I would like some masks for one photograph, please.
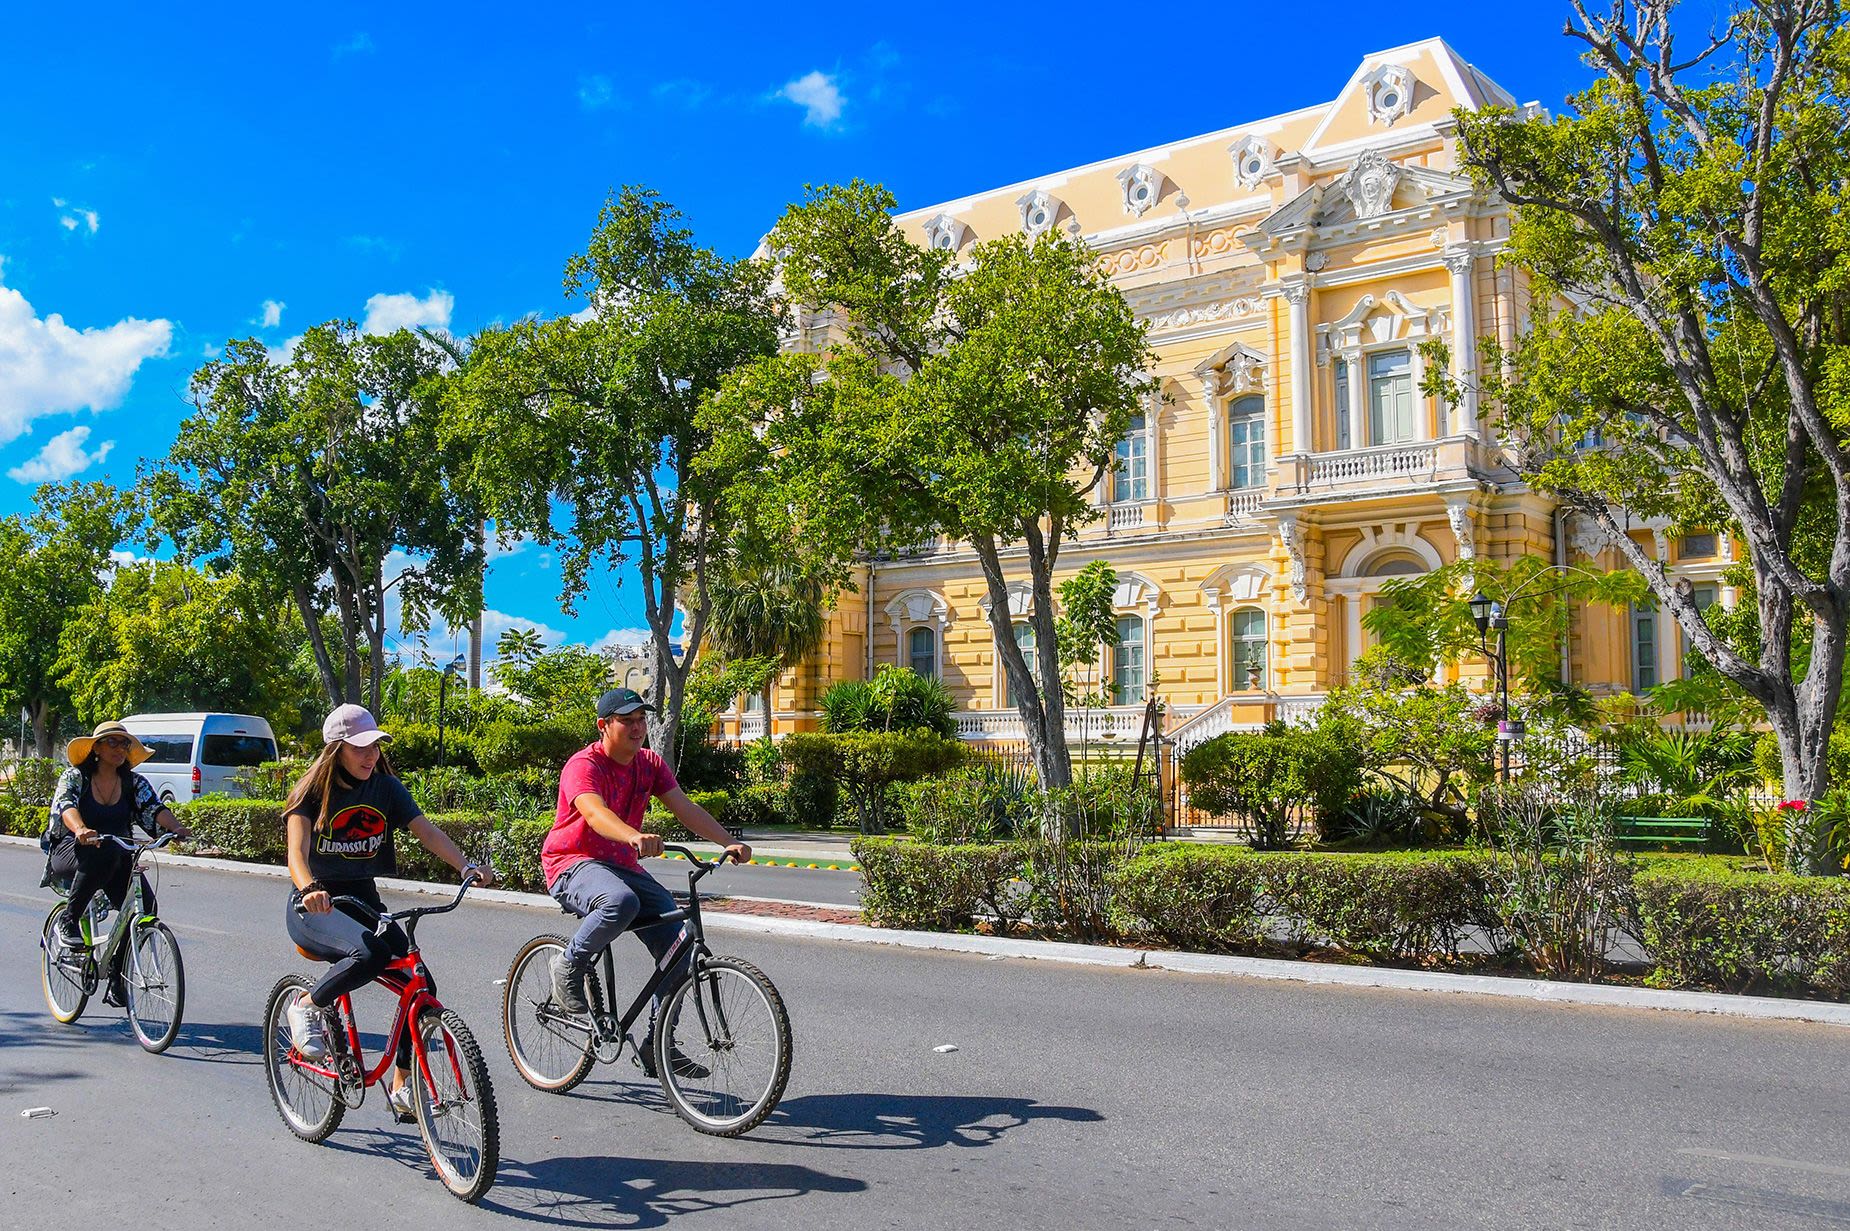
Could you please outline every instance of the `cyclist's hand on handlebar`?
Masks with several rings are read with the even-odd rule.
[[[92,846],[99,845],[104,835],[87,826],[75,832],[75,840],[79,845]]]
[[[491,888],[496,884],[497,878],[494,870],[490,864],[485,863],[467,865],[464,870],[464,876],[466,880],[469,875],[473,874],[477,886],[483,888]]]
[[[660,835],[651,833],[638,833],[629,843],[640,858],[660,857],[663,852],[663,841]]]
[[[323,890],[317,890],[303,895],[301,901],[303,909],[307,912],[313,914],[329,913],[331,909],[331,899],[329,893]]]
[[[751,847],[747,844],[741,842],[728,845],[723,852],[723,857],[730,857],[736,864],[748,864],[751,859]]]

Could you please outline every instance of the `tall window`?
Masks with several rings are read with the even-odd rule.
[[[1655,687],[1659,683],[1657,650],[1658,640],[1658,613],[1653,606],[1633,606],[1630,613],[1633,691],[1641,693]]]
[[[1028,671],[1031,678],[1038,678],[1038,668],[1035,636],[1031,624],[1025,621],[1015,622],[1013,628],[1016,645],[1020,648]],[[1006,672],[1004,672],[1002,682],[1003,706],[1011,706],[1015,703]]]
[[[1415,411],[1410,352],[1402,349],[1370,355],[1367,361],[1371,444],[1381,445],[1409,441],[1415,438]]]
[[[1692,677],[1698,664],[1703,661],[1702,656],[1679,626],[1680,659],[1682,676],[1687,679]],[[1719,590],[1715,584],[1699,584],[1694,586],[1691,597],[1699,610],[1705,611],[1718,600]]]
[[[907,633],[907,662],[911,670],[922,676],[936,678],[938,673],[937,658],[937,639],[935,630],[928,626],[916,626]]]
[[[754,692],[745,695],[744,712],[749,713],[761,713],[764,708],[764,697],[762,692]]]
[[[1112,704],[1120,706],[1138,705],[1144,703],[1146,681],[1145,658],[1145,622],[1141,616],[1120,616],[1116,622],[1116,641],[1113,648],[1112,667]]]
[[[1232,670],[1231,691],[1261,691],[1267,688],[1267,645],[1265,612],[1256,608],[1243,608],[1232,612],[1230,619],[1230,637]]]
[[[1338,358],[1334,364],[1334,405],[1336,421],[1338,449],[1345,450],[1352,449],[1348,362]]]
[[[1261,487],[1265,482],[1266,456],[1264,401],[1262,397],[1249,395],[1233,400],[1228,409],[1231,458],[1229,486],[1235,489]]]
[[[1149,499],[1148,448],[1147,420],[1144,414],[1139,413],[1132,416],[1127,434],[1118,444],[1116,452],[1116,467],[1113,475],[1112,498],[1114,502],[1141,502]]]

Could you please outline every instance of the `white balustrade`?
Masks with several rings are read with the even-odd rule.
[[[763,738],[766,731],[765,714],[761,711],[750,711],[741,716],[740,723],[740,737],[742,741],[750,741]]]
[[[1108,507],[1108,528],[1112,531],[1142,527],[1145,523],[1145,504],[1119,504]]]
[[[1231,525],[1254,521],[1268,493],[1263,490],[1251,490],[1227,493],[1225,523]]]
[[[1388,446],[1313,455],[1300,470],[1300,489],[1354,485],[1383,480],[1433,477],[1438,467],[1439,451],[1436,441],[1419,444]]]

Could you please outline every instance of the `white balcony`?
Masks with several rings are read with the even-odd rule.
[[[1428,481],[1436,477],[1440,461],[1439,442],[1421,442],[1311,455],[1297,459],[1297,487],[1299,491],[1369,485],[1384,481]]]
[[[748,711],[740,717],[740,740],[747,742],[763,738],[765,734],[765,714],[761,711]]]
[[[1231,526],[1257,525],[1256,519],[1268,494],[1264,489],[1243,489],[1227,492],[1224,524]]]
[[[1151,522],[1147,512],[1150,506],[1145,503],[1124,503],[1107,506],[1107,531],[1113,533],[1140,528]]]
[[[1066,740],[1071,747],[1084,743],[1117,744],[1134,747],[1142,730],[1145,707],[1139,705],[1100,709],[1066,708]],[[957,738],[969,742],[1025,742],[1025,729],[1015,709],[962,711],[955,715]],[[1170,707],[1169,722],[1194,714],[1200,706]]]

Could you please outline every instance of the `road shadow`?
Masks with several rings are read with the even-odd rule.
[[[762,1203],[829,1193],[860,1193],[869,1187],[863,1180],[829,1174],[796,1164],[658,1160],[605,1156],[554,1157],[529,1163],[503,1159],[496,1183],[481,1203],[486,1208],[525,1220],[558,1226],[650,1228],[666,1226],[670,1219],[696,1213],[741,1209]]]
[[[183,1021],[180,1031],[166,1055],[188,1061],[261,1066],[263,1033],[261,1027],[247,1023],[198,1023]]]
[[[1076,1124],[1103,1123],[1104,1116],[1092,1109],[1042,1104],[1032,1099],[967,1096],[933,1096],[869,1093],[848,1093],[787,1098],[754,1137],[785,1144],[850,1150],[927,1149],[945,1147],[981,1147],[993,1144],[1005,1134],[1036,1121],[1053,1120]]]

